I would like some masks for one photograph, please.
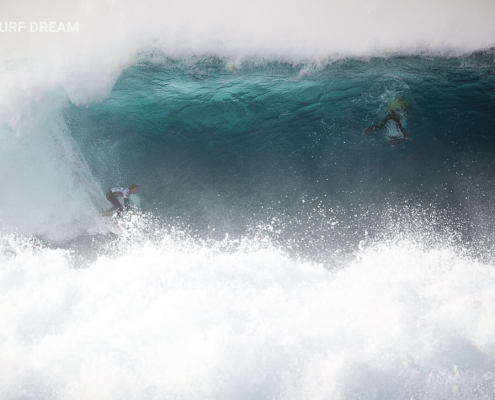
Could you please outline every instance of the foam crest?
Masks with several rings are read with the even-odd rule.
[[[2,252],[0,322],[3,327],[0,345],[1,398],[16,398],[25,393],[63,399],[128,397],[241,398],[409,398],[423,395],[440,399],[464,398],[488,398],[495,388],[492,370],[495,360],[494,330],[495,278],[493,267],[461,258],[448,249],[424,252],[406,243],[363,250],[358,259],[339,271],[331,272],[318,265],[292,260],[277,249],[252,243],[239,251],[225,252],[167,237],[159,244],[130,245],[116,257],[101,256],[85,269],[71,269],[71,254],[62,250],[50,250],[14,237],[3,237]]]
[[[446,0],[431,2],[426,0],[398,2],[387,0],[354,0],[346,2],[328,1],[287,2],[282,0],[232,2],[224,0],[209,1],[161,2],[153,0],[138,2],[128,0],[117,3],[96,1],[52,1],[41,4],[30,0],[11,3],[1,17],[6,21],[45,21],[78,22],[79,33],[3,33],[0,37],[0,55],[2,60],[30,61],[33,69],[22,79],[24,86],[34,79],[64,86],[74,102],[82,103],[103,98],[123,68],[134,63],[138,55],[153,52],[160,52],[169,57],[178,57],[211,55],[238,60],[256,58],[297,62],[347,56],[356,57],[393,54],[461,54],[495,46],[495,5],[491,0],[480,1],[474,6],[467,0],[452,2]]]

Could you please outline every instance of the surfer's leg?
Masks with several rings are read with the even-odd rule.
[[[118,214],[123,211],[123,207],[122,205],[116,197],[110,190],[106,195],[107,200],[111,202],[113,206],[108,210],[107,211],[108,214],[118,209]]]

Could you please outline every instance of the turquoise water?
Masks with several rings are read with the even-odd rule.
[[[226,234],[243,236],[258,224],[276,219],[277,241],[299,243],[302,254],[322,253],[320,259],[341,250],[354,251],[360,241],[377,239],[390,230],[390,218],[408,219],[410,225],[423,214],[435,214],[437,232],[453,231],[479,255],[486,256],[492,243],[485,224],[493,219],[491,196],[495,170],[492,158],[495,142],[494,132],[495,78],[492,52],[450,59],[411,57],[361,60],[342,60],[322,66],[275,63],[247,64],[231,69],[219,58],[186,63],[168,60],[159,64],[143,63],[127,69],[117,81],[108,99],[88,106],[70,106],[63,110],[71,135],[78,144],[94,176],[103,188],[138,182],[141,209],[166,218],[179,217],[201,236],[222,238]],[[364,127],[379,123],[387,113],[392,102],[401,96],[408,102],[406,129],[413,142],[392,146],[386,140],[386,128],[361,136]]]

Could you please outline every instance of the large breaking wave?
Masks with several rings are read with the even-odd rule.
[[[231,2],[62,2],[41,7],[31,1],[2,6],[6,21],[78,21],[80,32],[71,34],[0,33],[0,177],[3,189],[0,198],[0,398],[178,398],[491,399],[495,393],[493,227],[495,69],[494,65],[495,7],[491,2],[420,2],[397,4],[388,1],[335,3]],[[141,186],[133,200],[136,212],[121,222],[126,235],[116,238],[106,230],[100,215],[108,205],[103,194],[112,186],[132,184]],[[409,103],[405,127],[413,142],[391,147],[383,130],[362,136],[363,128],[379,123],[399,96]]]

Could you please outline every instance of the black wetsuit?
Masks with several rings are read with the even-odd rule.
[[[403,138],[410,141],[410,140],[401,123],[400,116],[395,110],[391,110],[379,125],[373,125],[365,130],[372,132],[379,129],[383,128],[390,120],[394,121],[400,131],[403,135]],[[388,141],[392,144],[400,144],[402,140],[402,137],[397,136],[395,137],[390,137]]]
[[[117,215],[120,215],[124,208],[116,196],[123,197],[124,201],[124,205],[127,211],[130,209],[130,205],[128,196],[129,196],[130,188],[118,187],[117,188],[113,188],[107,192],[106,196],[107,200],[111,202],[113,206],[107,212],[108,214],[114,211],[114,210],[118,210]]]

